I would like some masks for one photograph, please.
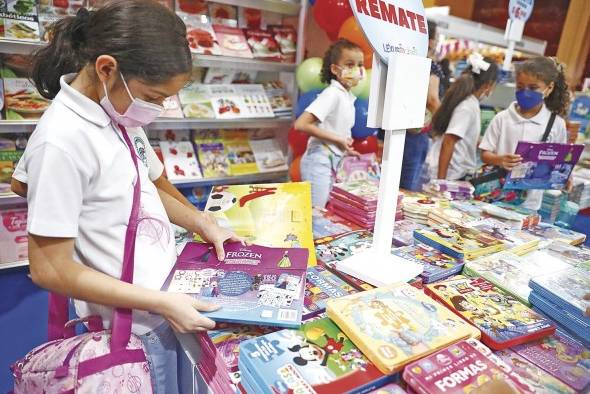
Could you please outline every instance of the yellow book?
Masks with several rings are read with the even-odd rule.
[[[327,300],[327,314],[375,365],[384,373],[389,374],[401,370],[406,364],[423,357],[462,339],[481,337],[478,329],[470,325],[439,303],[428,297],[421,291],[405,283],[397,284],[371,290],[336,299]]]

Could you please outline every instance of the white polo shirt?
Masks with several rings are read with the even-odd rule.
[[[48,237],[75,238],[74,260],[115,278],[121,277],[125,234],[132,205],[133,187],[137,176],[128,148],[119,130],[113,126],[109,117],[98,104],[68,85],[76,75],[70,74],[61,78],[61,90],[43,116],[31,137],[14,177],[28,184],[28,231],[32,234]],[[174,232],[152,180],[159,177],[163,170],[142,128],[131,128],[128,132],[137,154],[141,181],[141,209],[135,252],[134,285],[159,291],[176,260]],[[162,317],[141,311],[133,311],[133,332],[140,335],[152,330],[163,322]],[[108,328],[112,315],[112,308],[76,300],[76,310],[79,316],[101,315]]]
[[[320,122],[319,127],[323,130],[337,134],[345,138],[351,138],[351,130],[355,122],[355,109],[354,104],[356,97],[339,83],[336,79],[333,79],[328,87],[324,89],[316,99],[304,110],[314,115]],[[334,144],[326,142],[312,136],[308,142],[308,149],[317,145],[327,145],[332,152],[340,156],[344,155],[342,150]]]
[[[479,104],[479,100],[473,94],[457,105],[453,112],[445,134],[457,135],[461,139],[455,144],[453,154],[447,171],[447,175],[446,179],[453,180],[457,180],[462,178],[469,174],[474,173],[477,168],[477,144],[481,129],[481,114]],[[435,180],[438,176],[438,167],[442,140],[442,136],[435,140],[429,154],[429,167],[431,170],[431,178]]]
[[[541,141],[550,117],[551,113],[544,104],[538,114],[529,119],[523,117],[516,111],[516,102],[513,102],[508,108],[500,112],[492,119],[479,146],[483,150],[491,151],[499,155],[513,154],[516,150],[517,145],[519,141],[537,142]],[[546,142],[559,143],[567,143],[567,134],[565,120],[557,115],[548,138]],[[543,190],[530,190],[526,200],[522,205],[525,207],[536,210],[540,209],[542,201]]]

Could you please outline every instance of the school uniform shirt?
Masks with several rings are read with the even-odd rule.
[[[354,104],[356,97],[341,84],[337,80],[333,79],[328,87],[324,89],[312,103],[307,107],[305,111],[311,113],[320,121],[319,126],[322,130],[334,133],[344,138],[351,138],[351,130],[355,122],[355,109]],[[307,149],[311,150],[311,148],[317,145],[325,145],[335,154],[339,156],[343,156],[343,151],[336,145],[319,139],[312,136],[309,140]]]
[[[477,168],[477,144],[480,133],[481,127],[479,100],[475,96],[471,95],[456,106],[453,112],[445,134],[449,134],[461,137],[455,145],[452,157],[448,167],[446,180],[458,180],[474,172]],[[443,137],[442,136],[435,139],[429,155],[429,167],[431,170],[431,178],[435,180],[438,176],[439,160]]]
[[[117,279],[121,276],[125,234],[132,206],[133,188],[137,175],[128,147],[119,130],[99,105],[70,86],[75,74],[62,77],[60,91],[44,114],[30,140],[14,178],[28,184],[28,232],[37,236],[75,238],[74,260]],[[137,157],[141,184],[141,205],[135,250],[134,284],[147,289],[160,290],[176,259],[174,233],[157,191],[151,180],[159,177],[163,170],[142,128],[129,128],[128,133],[134,147],[134,153]],[[151,331],[164,321],[162,317],[143,311],[133,311],[133,332],[140,335]],[[78,316],[101,315],[106,327],[110,326],[113,309],[101,305],[74,300]]]
[[[491,121],[479,147],[480,149],[493,152],[499,155],[514,154],[519,141],[536,142],[541,141],[550,117],[551,113],[544,104],[538,114],[529,119],[523,117],[516,111],[516,102],[513,102],[508,108],[498,113]],[[557,115],[546,142],[559,143],[567,143],[567,134],[565,120]],[[530,190],[527,195],[527,199],[521,206],[531,209],[537,210],[541,207],[543,192],[542,190]]]

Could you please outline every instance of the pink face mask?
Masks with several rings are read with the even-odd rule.
[[[162,106],[147,102],[143,100],[133,97],[122,74],[120,74],[126,90],[131,99],[131,103],[124,114],[120,114],[113,106],[108,97],[106,83],[103,83],[103,85],[105,96],[101,99],[100,104],[114,122],[125,127],[140,127],[151,123],[165,110]]]

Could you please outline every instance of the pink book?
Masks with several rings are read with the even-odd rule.
[[[360,181],[356,181],[334,184],[333,192],[341,194],[362,204],[368,205],[369,204],[377,204],[379,187],[379,183],[377,181],[365,180]]]

